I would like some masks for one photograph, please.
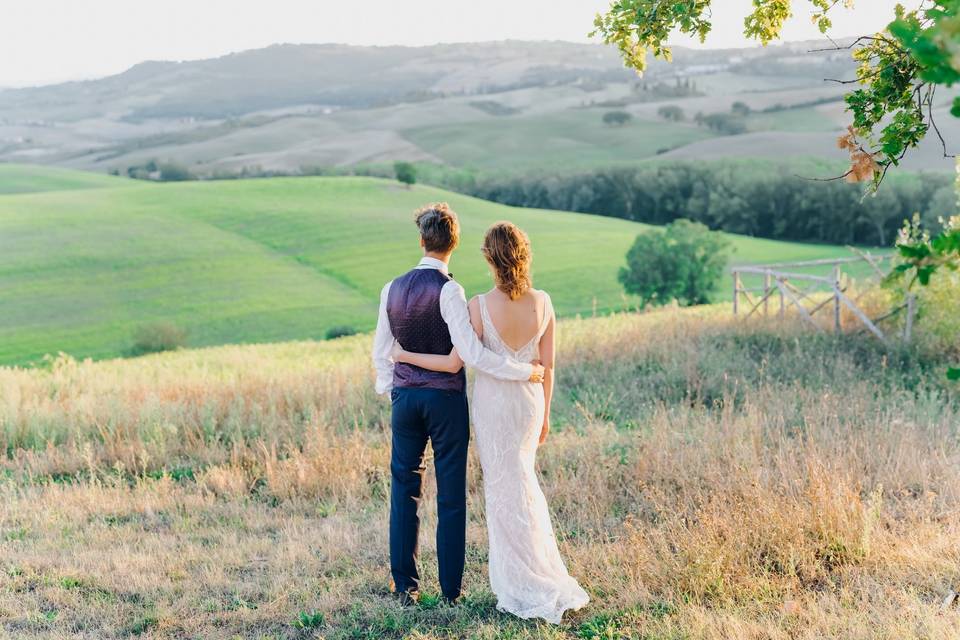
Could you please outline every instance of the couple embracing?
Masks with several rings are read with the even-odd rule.
[[[531,250],[526,233],[507,221],[493,225],[486,233],[482,249],[496,286],[467,303],[463,290],[448,271],[449,258],[460,240],[457,216],[444,202],[422,208],[415,217],[425,258],[412,270],[383,287],[373,351],[377,393],[391,393],[392,421],[390,556],[393,590],[405,602],[415,602],[419,595],[418,553],[419,505],[427,441],[432,445],[437,483],[438,518],[437,545],[440,584],[444,599],[452,604],[460,597],[465,556],[466,472],[471,416],[482,468],[489,544],[489,578],[499,609],[526,619],[539,618],[558,624],[565,610],[582,608],[590,598],[568,573],[558,550],[546,501],[535,474],[536,447],[547,439],[554,373],[555,317],[549,294],[532,288],[530,276]],[[469,411],[464,364],[473,367],[477,374]]]

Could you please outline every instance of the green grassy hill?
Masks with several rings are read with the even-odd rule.
[[[511,208],[425,186],[404,189],[391,181],[363,178],[296,178],[159,184],[128,181],[48,169],[4,167],[13,184],[61,189],[69,183],[91,186],[96,181],[121,187],[0,195],[0,363],[34,363],[45,354],[64,351],[78,357],[110,357],[126,352],[138,327],[164,320],[187,329],[191,346],[324,337],[326,330],[340,324],[367,331],[374,326],[379,291],[385,281],[413,266],[420,256],[411,212],[424,203],[445,199],[460,213],[464,240],[451,269],[470,294],[485,291],[491,284],[479,248],[484,230],[495,221],[508,218],[528,231],[534,244],[534,284],[551,292],[559,313],[566,316],[631,308],[615,277],[634,236],[645,226],[623,220],[571,213]],[[736,262],[761,262],[846,255],[844,248],[794,244],[733,236]],[[0,192],[9,187],[0,177]]]
[[[45,167],[41,169],[36,166],[0,163],[0,195],[11,194],[83,189],[120,186],[131,183],[127,179],[101,174],[75,171],[53,167]]]

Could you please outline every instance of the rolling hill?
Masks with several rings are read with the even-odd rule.
[[[403,160],[473,170],[480,174],[501,171],[563,171],[640,162],[663,156],[685,158],[716,157],[719,149],[731,148],[738,157],[775,157],[782,161],[813,157],[844,162],[844,154],[835,148],[836,135],[848,122],[841,99],[847,87],[823,82],[824,77],[852,77],[853,65],[847,52],[813,51],[824,43],[798,42],[760,48],[707,51],[676,48],[673,63],[654,61],[642,79],[624,68],[614,49],[597,44],[510,41],[410,47],[360,47],[326,44],[278,45],[207,60],[142,63],[121,74],[103,79],[0,92],[0,162],[42,164],[121,174],[152,161],[176,161],[200,176],[247,173],[315,173],[316,168],[365,167]],[[696,115],[728,114],[738,101],[751,109],[743,135],[726,136],[696,123]],[[932,141],[905,161],[909,169],[953,170]],[[604,127],[602,117],[611,110],[628,111],[633,121],[624,127]],[[682,108],[682,122],[666,122],[657,111],[666,104]],[[941,124],[951,130],[953,118],[941,117]]]
[[[561,316],[630,309],[635,303],[624,295],[615,275],[632,240],[646,226],[624,220],[562,212],[511,208],[425,186],[406,189],[394,182],[369,178],[294,178],[157,184],[38,168],[6,167],[0,174],[0,192],[9,175],[13,184],[24,184],[32,171],[32,185],[48,184],[48,192],[0,195],[0,363],[30,363],[57,351],[98,358],[121,355],[131,347],[133,333],[144,324],[165,320],[187,330],[191,346],[322,338],[330,327],[347,325],[359,331],[373,328],[379,291],[385,280],[408,269],[420,257],[411,213],[426,202],[447,200],[461,215],[464,240],[451,269],[470,294],[486,290],[491,283],[478,249],[484,229],[496,220],[511,219],[529,232],[535,248],[535,285],[550,291]],[[738,263],[824,257],[847,254],[844,248],[794,244],[732,236]],[[102,187],[58,191],[70,176],[74,184],[102,181]]]

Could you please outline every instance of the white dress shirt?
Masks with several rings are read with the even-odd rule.
[[[442,288],[439,302],[441,314],[448,327],[452,343],[465,364],[497,378],[506,380],[525,381],[531,376],[533,369],[530,363],[521,363],[486,349],[476,334],[471,323],[464,290],[460,284],[451,279]],[[393,384],[394,362],[390,354],[395,340],[391,330],[387,309],[387,302],[392,281],[384,286],[381,292],[378,321],[374,341],[372,355],[377,374],[376,392],[382,395],[391,391]],[[415,268],[420,269],[436,269],[447,275],[448,271],[447,263],[425,256]]]

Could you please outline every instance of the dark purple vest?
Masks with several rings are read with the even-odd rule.
[[[418,353],[447,355],[453,347],[448,328],[441,314],[439,301],[442,288],[451,278],[433,267],[413,270],[393,281],[389,290],[387,302],[387,311],[392,334],[405,350]],[[463,392],[467,386],[464,369],[455,374],[430,371],[407,363],[396,363],[394,370],[393,387],[426,388]]]

